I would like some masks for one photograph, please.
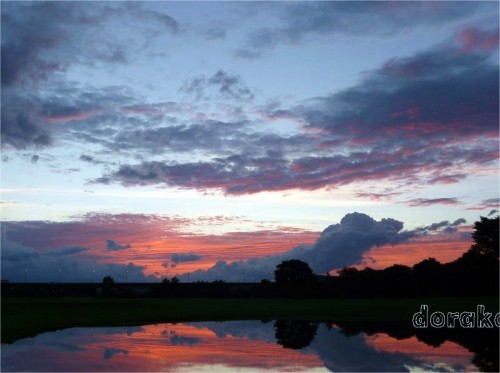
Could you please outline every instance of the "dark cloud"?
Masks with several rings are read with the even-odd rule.
[[[436,204],[447,205],[458,205],[463,204],[457,198],[451,197],[453,198],[434,198],[430,199],[426,198],[419,198],[410,200],[405,202],[406,203],[410,206],[428,206]]]
[[[443,222],[435,223],[434,223],[424,228],[425,230],[434,231],[435,231],[441,228],[449,226],[449,221],[441,221]]]
[[[35,100],[8,94],[3,88],[2,90],[1,115],[1,140],[2,148],[9,146],[18,149],[25,149],[30,147],[41,148],[51,145],[53,141],[51,134],[39,122],[37,117],[38,105]]]
[[[112,240],[106,240],[106,250],[108,251],[112,251],[123,250],[128,249],[132,247],[130,244],[122,245],[118,244],[116,241]]]
[[[417,231],[426,233],[429,232],[433,232],[440,231],[446,233],[452,233],[456,232],[459,225],[466,224],[466,220],[464,218],[460,218],[453,221],[455,222],[450,223],[448,220],[439,222],[438,223],[434,223],[425,227],[417,228]]]
[[[193,281],[200,280],[213,280],[222,278],[231,281],[241,281],[244,272],[247,281],[258,281],[275,277],[273,272],[277,264],[284,260],[299,259],[308,262],[315,273],[322,274],[334,269],[360,263],[362,259],[363,254],[373,247],[390,244],[395,245],[406,241],[422,233],[418,231],[402,231],[404,223],[390,218],[383,219],[377,221],[365,214],[355,212],[345,215],[338,224],[334,224],[325,229],[315,243],[311,245],[302,245],[282,253],[264,257],[229,263],[222,261],[217,262],[213,267],[206,271],[199,270],[191,273],[190,277]],[[183,280],[187,275],[180,276]]]
[[[456,220],[452,223],[451,222],[451,226],[457,226],[463,224],[467,223],[466,222],[466,219],[462,218],[460,218]]]
[[[310,127],[319,128],[330,134],[331,139],[356,142],[368,146],[396,147],[405,144],[410,149],[445,141],[452,142],[484,136],[495,137],[498,132],[498,87],[496,83],[499,75],[498,66],[490,64],[488,60],[489,54],[458,54],[456,49],[439,48],[407,58],[391,60],[361,84],[327,97],[317,99],[311,104],[302,108],[302,114]]]
[[[92,156],[90,156],[82,154],[79,159],[85,162],[90,163],[94,163],[95,160],[94,159]]]
[[[118,354],[128,355],[128,350],[118,348],[106,347],[105,347],[103,351],[103,359],[110,359],[114,356]]]
[[[53,134],[47,127],[47,121],[63,121],[80,120],[86,118],[92,109],[98,109],[110,102],[97,100],[92,103],[87,102],[89,98],[81,87],[72,87],[65,92],[60,91],[61,80],[53,87],[53,97],[47,98],[47,90],[35,89],[41,81],[49,81],[53,77],[61,77],[71,64],[120,63],[126,62],[130,54],[143,47],[129,39],[146,34],[148,41],[164,29],[175,33],[178,28],[177,22],[167,15],[146,9],[141,4],[125,3],[47,2],[7,2],[2,5],[1,14],[2,19],[1,72],[2,88],[1,113],[1,138],[2,148],[7,145],[17,149],[48,146],[53,144]],[[118,17],[132,20],[133,33],[124,32],[110,33],[105,29]],[[80,94],[79,101],[67,99]],[[122,22],[121,27],[128,27],[129,22]],[[144,23],[145,18],[152,22]]]
[[[286,161],[275,155],[258,158],[247,158],[243,156],[236,155],[223,158],[216,158],[210,162],[204,162],[177,164],[167,164],[160,162],[147,162],[137,165],[123,165],[115,173],[95,181],[100,183],[119,182],[126,185],[143,185],[163,183],[168,185],[195,188],[199,189],[218,188],[224,189],[229,194],[236,194],[253,193],[264,190],[277,189],[287,189],[290,185],[281,186],[290,178],[283,174],[287,171],[279,169],[281,162],[286,169]],[[287,178],[279,181],[279,176]]]
[[[9,86],[20,82],[44,80],[56,72],[63,72],[70,63],[93,63],[97,61],[108,63],[125,62],[135,43],[130,43],[130,34],[125,39],[121,33],[111,34],[105,30],[107,25],[117,18],[134,20],[133,33],[146,36],[150,39],[156,36],[162,31],[177,32],[179,27],[176,21],[168,15],[147,9],[138,3],[122,3],[48,2],[10,2],[2,5],[2,85]],[[122,26],[127,27],[128,23],[123,21]],[[155,26],[148,26],[144,20]]]
[[[64,18],[64,12],[70,19],[72,13],[70,4],[62,4],[58,6],[53,3],[48,2],[44,3],[21,4],[17,3],[5,3],[2,7],[2,58],[2,66],[1,71],[2,85],[9,86],[24,78],[36,81],[45,78],[54,72],[66,68],[60,61],[42,59],[40,55],[42,51],[56,46],[65,39],[65,35],[58,21]],[[22,17],[16,16],[16,12]]]
[[[19,93],[19,91],[2,89],[1,116],[2,120],[1,133],[2,148],[8,146],[18,149],[23,149],[31,147],[45,147],[54,144],[54,136],[67,137],[73,140],[85,135],[91,136],[92,138],[103,137],[105,142],[110,140],[110,135],[115,132],[109,125],[119,123],[123,128],[127,118],[120,111],[121,106],[135,102],[134,93],[122,86],[111,86],[99,88],[84,88],[69,83],[61,85],[57,88],[43,94]],[[57,127],[57,132],[52,129],[54,123],[72,123],[71,127]],[[87,137],[87,141],[92,142]]]
[[[88,248],[79,246],[67,246],[69,247],[64,247],[59,249],[51,250],[44,253],[45,255],[54,256],[61,256],[77,254],[78,253],[89,250]]]
[[[186,152],[190,152],[202,150],[208,150],[215,153],[233,151],[246,145],[245,140],[253,143],[252,139],[244,139],[246,133],[242,130],[246,122],[203,121],[203,122],[186,125],[177,125],[163,126],[155,128],[148,128],[125,130],[121,131],[116,137],[110,147],[115,147],[121,149],[143,150],[155,153],[169,151]]]
[[[192,346],[201,343],[202,341],[201,339],[193,337],[189,337],[181,336],[176,334],[172,336],[171,335],[170,341],[171,345],[178,346]]]
[[[80,154],[79,160],[80,160],[87,163],[95,165],[103,164],[107,164],[109,163],[98,159],[93,156],[82,154],[81,156]]]
[[[177,264],[183,262],[200,261],[203,257],[203,256],[193,253],[173,253],[171,256],[171,260],[172,262]]]
[[[219,69],[215,74],[208,78],[204,76],[197,77],[185,82],[180,91],[194,95],[198,99],[209,98],[214,94],[222,98],[232,99],[240,101],[251,101],[254,97],[254,93],[243,83],[242,78],[238,75],[229,73]]]
[[[404,148],[391,152],[380,151],[357,152],[345,155],[317,157],[311,156],[298,158],[290,161],[281,154],[268,153],[265,157],[254,157],[244,154],[190,163],[159,162],[161,161],[145,162],[134,165],[123,165],[116,171],[94,181],[106,184],[116,182],[126,185],[151,185],[160,184],[204,190],[209,189],[221,189],[227,194],[239,195],[268,191],[277,191],[293,189],[313,190],[328,186],[336,186],[368,180],[381,180],[388,179],[404,182],[427,182],[435,177],[417,173],[421,170],[430,169],[437,173],[445,171],[461,158],[471,163],[490,162],[497,159],[499,152],[495,149],[483,149],[478,145],[474,153],[465,154],[459,149],[447,152],[438,148],[424,149],[409,155]],[[440,157],[442,162],[436,162]]]
[[[84,121],[87,126],[91,123],[93,118],[97,118],[100,122],[113,117],[124,117],[120,112],[123,105],[130,105],[136,102],[136,98],[133,91],[124,86],[106,86],[98,88],[88,87],[82,87],[75,84],[68,83],[52,90],[50,94],[46,94],[38,99],[39,105],[39,115],[41,119],[50,122],[70,122],[77,124]],[[78,130],[78,126],[74,125],[74,129]]]
[[[488,216],[494,216],[492,215],[498,214],[499,210],[495,209],[492,209],[488,214]]]
[[[274,4],[268,5],[266,11],[276,15],[278,21],[273,25],[267,25],[251,32],[245,46],[237,51],[237,56],[245,58],[256,58],[265,55],[276,46],[282,43],[289,44],[297,44],[309,37],[334,36],[339,34],[355,36],[362,36],[369,34],[373,36],[386,37],[396,33],[400,33],[419,26],[441,26],[445,23],[467,18],[474,14],[477,9],[485,7],[490,8],[492,15],[499,10],[494,4],[481,4],[466,2],[455,4],[443,2],[398,2],[394,1],[376,2],[366,1],[344,2],[334,1],[332,2],[303,2]]]

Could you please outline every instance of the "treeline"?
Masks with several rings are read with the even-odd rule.
[[[497,259],[468,252],[458,259],[450,263],[442,264],[433,258],[429,258],[410,267],[402,265],[394,265],[383,270],[375,270],[368,268],[361,270],[354,268],[345,268],[339,272],[339,277],[335,280],[336,286],[335,296],[381,296],[396,297],[419,296],[497,296],[499,292],[499,271]]]

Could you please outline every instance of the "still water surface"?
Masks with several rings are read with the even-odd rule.
[[[179,372],[220,371],[388,371],[428,370],[445,371],[477,371],[478,367],[472,363],[474,354],[459,344],[451,341],[441,341],[437,347],[422,342],[415,335],[398,339],[381,332],[361,332],[344,329],[335,324],[288,321],[229,321],[225,322],[202,322],[170,323],[125,327],[72,328],[20,340],[10,345],[2,345],[1,370],[6,371],[173,371]]]

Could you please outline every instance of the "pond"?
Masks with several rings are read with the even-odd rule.
[[[473,334],[464,335],[457,332],[450,336],[441,333],[430,335],[418,334],[394,324],[362,324],[356,323],[340,324],[285,320],[281,321],[238,321],[167,323],[128,327],[73,328],[41,334],[37,336],[2,345],[1,371],[8,371],[173,371],[180,372],[217,371],[337,371],[407,371],[416,370],[457,371],[474,371],[498,367],[498,330],[490,331],[488,336]]]

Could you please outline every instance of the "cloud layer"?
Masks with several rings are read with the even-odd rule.
[[[89,182],[135,186],[156,185],[203,190],[220,190],[228,196],[295,189],[312,190],[368,181],[391,181],[397,184],[429,185],[461,182],[478,167],[498,161],[498,29],[490,26],[463,26],[454,36],[411,55],[394,57],[363,75],[360,81],[348,88],[297,102],[275,98],[271,102],[258,102],[258,92],[237,72],[221,68],[193,76],[180,82],[176,91],[190,96],[188,100],[149,101],[129,87],[116,85],[96,87],[58,78],[75,66],[97,64],[116,67],[134,60],[134,53],[144,52],[159,37],[176,38],[186,30],[176,19],[139,4],[111,3],[102,4],[72,3],[11,3],[2,9],[2,82],[2,146],[7,149],[49,148],[65,143],[95,148],[99,156],[80,155],[79,160],[102,171],[102,175]],[[405,30],[463,20],[494,5],[470,3],[455,4],[371,3],[309,3],[248,5],[238,8],[259,12],[266,8],[277,21],[274,27],[254,28],[241,52],[255,57],[282,44],[301,44],[312,38],[346,35],[357,37],[366,33],[386,37]],[[103,38],[104,29],[115,25],[117,16],[136,26],[131,42],[125,36],[130,23],[119,24],[123,32]],[[270,131],[274,124],[283,122],[293,126],[295,131]],[[432,202],[413,200],[410,205]],[[44,88],[36,90],[28,89],[30,85]],[[110,159],[119,157],[119,165]],[[83,50],[76,53],[75,44]]]
[[[212,151],[214,157],[194,162],[159,160],[121,165],[119,169],[96,180],[101,183],[117,182],[126,185],[162,185],[200,189],[218,189],[233,195],[292,189],[312,190],[366,181],[390,180],[401,183],[415,183],[428,185],[459,182],[478,167],[498,161],[498,86],[499,70],[492,57],[499,45],[492,42],[489,32],[475,30],[465,43],[461,36],[449,42],[408,57],[391,59],[377,69],[370,72],[360,84],[328,96],[318,97],[292,107],[262,107],[259,113],[268,120],[296,120],[305,131],[295,136],[286,136],[249,132],[251,121],[247,120],[234,125],[217,122],[168,127],[131,133],[136,142],[128,141],[126,133],[122,135],[124,147],[142,147],[142,138],[150,144],[168,144],[171,148]],[[434,203],[459,203],[453,196],[446,200],[435,199]],[[409,204],[420,205],[434,201],[414,200]]]

